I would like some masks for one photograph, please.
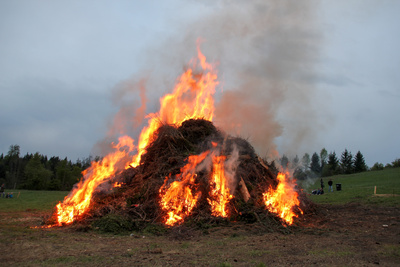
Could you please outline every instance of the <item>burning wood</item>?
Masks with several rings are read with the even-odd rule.
[[[197,221],[211,219],[216,217],[237,220],[247,214],[251,214],[267,208],[270,212],[283,219],[286,224],[291,224],[301,211],[299,207],[298,194],[292,185],[285,179],[280,179],[254,151],[253,147],[244,139],[228,136],[214,126],[212,122],[214,107],[213,94],[218,83],[216,73],[198,49],[199,63],[188,69],[179,79],[173,93],[167,95],[162,98],[160,111],[149,116],[148,126],[143,128],[137,147],[133,147],[133,140],[127,137],[123,139],[115,146],[115,152],[107,156],[99,163],[93,162],[91,167],[83,173],[82,180],[63,202],[58,204],[55,216],[56,225],[70,224],[78,220],[90,222],[111,212],[120,214],[134,222],[161,222],[170,226],[184,223],[187,218]],[[106,184],[113,188],[112,193],[104,193],[99,189]],[[135,148],[138,152],[132,156],[131,151]],[[284,205],[284,212],[278,207]]]
[[[250,195],[246,186],[244,182],[242,176],[239,183],[239,189],[245,202],[246,202],[250,199]]]

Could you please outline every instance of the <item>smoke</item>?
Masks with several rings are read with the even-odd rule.
[[[225,161],[224,165],[225,169],[225,174],[227,185],[232,195],[234,194],[237,185],[236,172],[237,168],[239,164],[239,150],[235,144],[234,143],[233,148],[233,149],[229,158]]]
[[[94,148],[95,154],[106,155],[113,151],[112,143],[117,140],[119,136],[125,135],[132,136],[137,136],[141,125],[146,116],[146,111],[148,100],[146,93],[146,84],[147,80],[143,78],[138,79],[136,78],[132,78],[121,82],[114,87],[112,91],[112,103],[118,108],[118,112],[114,116],[109,122],[108,132],[105,138],[95,144]]]
[[[145,53],[145,68],[151,69],[151,75],[147,79],[146,90],[151,101],[158,101],[160,96],[172,90],[174,82],[189,59],[196,55],[196,40],[200,37],[203,41],[201,49],[208,62],[217,62],[221,89],[217,94],[214,124],[230,134],[237,135],[250,140],[259,155],[275,158],[278,150],[288,155],[293,155],[308,148],[316,139],[316,129],[321,127],[318,117],[318,93],[315,87],[315,66],[318,60],[318,52],[321,40],[318,29],[315,13],[318,3],[314,0],[299,1],[281,0],[266,1],[262,0],[249,1],[229,0],[207,1],[196,5],[203,5],[202,10],[209,10],[192,22],[182,22],[176,29],[178,33],[167,40],[154,45]],[[121,105],[121,110],[115,120],[112,129],[121,129],[119,121],[131,121],[134,105],[128,106]],[[122,88],[141,87],[139,80],[134,83],[122,84]],[[142,117],[146,106],[142,107],[135,113],[137,118]],[[153,100],[150,93],[157,96]],[[148,100],[143,96],[141,101]]]
[[[145,90],[146,80],[141,78],[138,83],[133,79],[122,82],[115,87],[113,91],[114,91],[112,96],[114,105],[116,105],[120,107],[119,111],[114,117],[108,135],[113,136],[117,134],[126,134],[132,132],[132,130],[137,129],[141,125],[146,114],[146,105],[148,101],[146,94],[146,88]],[[139,106],[136,100],[139,93],[140,104]],[[132,114],[136,114],[133,117]]]
[[[197,25],[197,30],[190,26],[189,40],[200,34],[206,41],[204,45],[204,55],[219,59],[220,65],[219,70],[223,73],[224,91],[216,108],[215,120],[216,124],[228,132],[249,138],[259,154],[266,154],[271,157],[277,148],[275,142],[277,137],[282,136],[283,143],[281,149],[287,153],[292,153],[298,150],[303,145],[313,140],[316,121],[316,112],[313,108],[312,103],[315,90],[313,83],[313,68],[317,58],[319,39],[313,14],[316,5],[315,1],[222,1],[220,9]]]

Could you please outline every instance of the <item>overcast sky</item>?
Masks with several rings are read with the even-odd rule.
[[[204,37],[204,56],[219,63],[219,76],[224,92],[235,91],[246,85],[250,95],[268,110],[263,120],[267,126],[278,130],[264,134],[269,138],[264,148],[259,148],[262,154],[270,148],[276,148],[280,154],[299,154],[318,152],[324,147],[339,156],[346,148],[354,154],[360,149],[370,167],[376,162],[388,163],[400,157],[400,0],[305,1],[248,1],[188,1],[182,0],[160,1],[76,1],[1,0],[0,5],[0,153],[6,154],[13,143],[20,145],[22,154],[39,152],[48,156],[67,157],[72,160],[81,159],[98,152],[94,147],[106,138],[113,117],[128,100],[116,99],[115,95],[125,84],[143,79],[147,81],[148,113],[156,111],[158,98],[170,90],[184,66],[195,54],[196,38]],[[261,147],[259,133],[240,132]],[[135,108],[140,105],[139,95],[129,98]],[[219,124],[223,125],[224,118],[219,116]]]

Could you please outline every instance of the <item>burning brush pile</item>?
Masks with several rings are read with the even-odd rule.
[[[106,217],[113,217],[123,218],[125,230],[140,230],[149,225],[160,224],[170,227],[181,225],[195,225],[239,221],[264,224],[276,222],[285,226],[291,225],[310,209],[310,203],[298,190],[295,182],[288,173],[281,173],[258,156],[252,146],[244,139],[230,136],[214,126],[213,120],[215,86],[218,85],[217,75],[198,48],[198,57],[179,79],[172,93],[165,96],[160,100],[160,112],[148,115],[148,126],[143,128],[136,147],[133,139],[128,136],[121,136],[117,144],[113,144],[114,151],[106,156],[99,162],[93,162],[91,166],[83,172],[83,178],[63,201],[57,205],[54,214],[46,223],[47,227],[75,224],[94,225]]]

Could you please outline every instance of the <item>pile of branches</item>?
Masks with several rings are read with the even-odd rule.
[[[167,213],[160,208],[160,188],[169,175],[173,176],[179,174],[181,169],[187,162],[188,155],[197,155],[212,148],[212,142],[223,144],[221,154],[230,157],[235,145],[239,153],[239,161],[236,172],[236,189],[234,195],[229,204],[230,217],[226,219],[212,216],[210,206],[207,201],[209,189],[208,181],[209,173],[203,171],[197,174],[195,183],[199,184],[202,196],[189,217],[185,220],[184,224],[189,226],[202,227],[229,223],[229,221],[243,221],[247,223],[260,223],[266,225],[281,225],[278,219],[272,214],[265,210],[262,194],[270,187],[277,187],[277,171],[273,164],[269,164],[258,156],[247,140],[241,138],[229,136],[217,129],[210,121],[199,119],[184,121],[181,126],[163,125],[158,129],[142,157],[140,165],[135,168],[131,167],[120,174],[119,180],[123,182],[121,187],[114,188],[112,192],[103,193],[99,191],[94,197],[90,209],[79,222],[102,227],[110,221],[124,228],[131,230],[141,230],[151,225],[161,225]],[[304,211],[310,210],[312,204],[300,192],[301,204],[300,208]]]

